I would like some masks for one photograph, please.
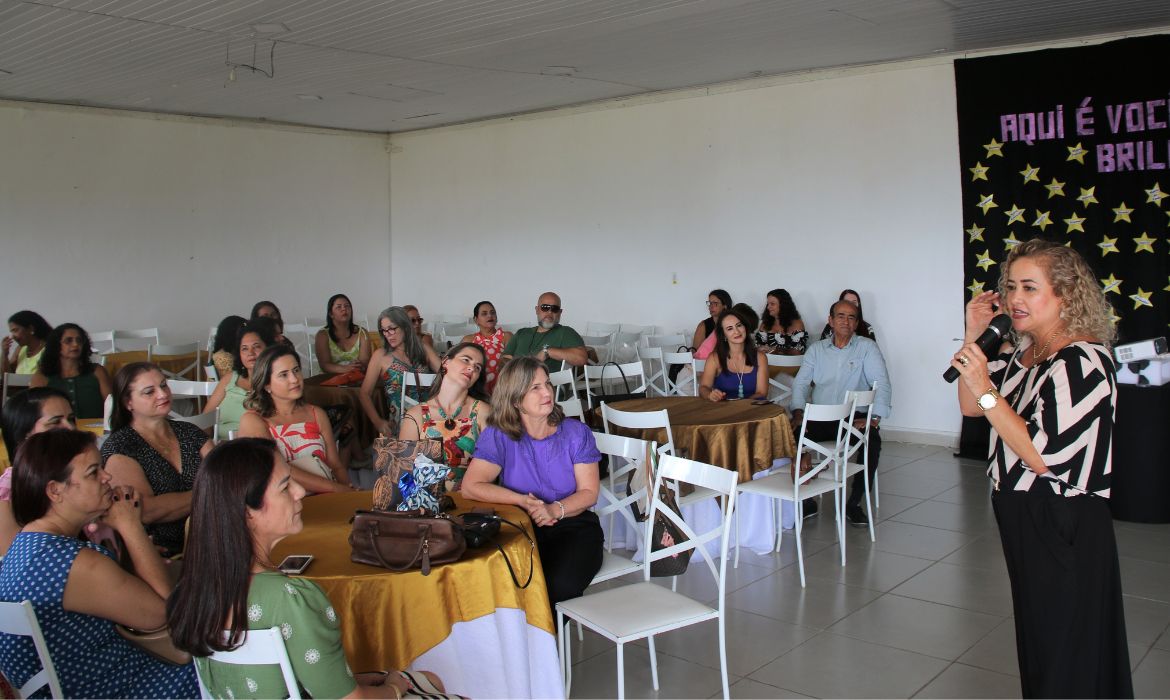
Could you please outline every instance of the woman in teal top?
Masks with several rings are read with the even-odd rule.
[[[219,432],[222,439],[227,439],[229,431],[238,431],[240,419],[245,412],[244,401],[251,389],[250,374],[259,356],[264,349],[275,343],[275,339],[269,330],[269,326],[252,321],[241,325],[237,341],[233,347],[233,372],[221,378],[216,388],[204,407],[203,413],[210,413],[219,407]]]
[[[291,477],[291,469],[268,439],[242,438],[219,445],[207,456],[194,486],[190,531],[183,569],[174,593],[168,601],[168,622],[175,645],[192,653],[212,697],[288,697],[279,668],[223,665],[207,658],[212,653],[236,648],[243,642],[249,629],[280,628],[296,680],[303,693],[315,698],[372,697],[397,697],[414,687],[397,673],[353,674],[340,641],[340,619],[324,592],[311,580],[288,577],[276,570],[270,551],[282,538],[302,531],[301,509],[305,491]],[[207,586],[208,577],[214,577],[219,585]]]
[[[41,357],[39,370],[29,382],[32,387],[48,386],[59,390],[68,395],[78,419],[99,419],[104,417],[104,402],[111,390],[111,380],[104,367],[91,361],[92,347],[88,334],[78,324],[66,323],[57,327],[50,333]]]

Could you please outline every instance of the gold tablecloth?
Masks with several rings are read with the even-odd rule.
[[[611,407],[624,411],[653,411],[667,409],[677,454],[695,460],[738,471],[740,482],[750,481],[753,473],[770,468],[774,459],[795,456],[795,442],[785,410],[775,404],[755,405],[747,400],[713,402],[695,397],[664,397],[614,402]],[[617,433],[664,443],[667,435],[665,429],[631,430],[614,428]]]
[[[147,350],[132,350],[110,353],[103,355],[105,369],[112,379],[122,367],[134,362],[147,362]],[[171,373],[177,373],[192,364],[196,358],[194,353],[186,355],[177,355],[157,356],[153,362]],[[204,365],[209,362],[201,353],[200,364],[196,369],[195,375],[198,381],[206,381]],[[193,375],[187,374],[185,378],[189,378]]]
[[[361,386],[321,386],[322,382],[336,375],[328,374],[319,374],[305,379],[304,398],[306,402],[322,407],[336,405],[347,405],[351,411],[350,421],[357,433],[356,437],[360,446],[365,448],[372,444],[379,431],[369,420],[361,406],[360,399]],[[374,392],[374,404],[380,416],[385,418],[388,414],[383,387],[384,383],[379,381]]]
[[[315,495],[303,500],[304,531],[279,543],[271,556],[275,564],[291,554],[312,554],[315,558],[303,576],[321,585],[340,617],[343,646],[355,671],[408,667],[412,661],[445,639],[456,622],[473,620],[503,607],[524,610],[528,624],[554,634],[554,625],[538,553],[532,549],[534,570],[530,586],[522,590],[514,585],[502,555],[494,546],[468,551],[460,561],[433,568],[428,577],[417,571],[399,573],[350,562],[349,521],[355,510],[371,508],[372,492]],[[528,576],[530,544],[512,527],[503,525],[499,538],[521,582]],[[525,526],[531,535],[532,526],[527,515],[513,506],[492,505],[502,517]],[[453,494],[460,513],[482,505]]]
[[[103,419],[83,419],[78,421],[76,426],[78,430],[88,431],[93,433],[99,437],[104,434]],[[11,465],[11,463],[6,444],[0,444],[0,474]]]

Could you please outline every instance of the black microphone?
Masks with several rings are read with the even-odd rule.
[[[986,356],[989,356],[1011,327],[1011,318],[1006,314],[999,314],[992,319],[988,327],[975,342]],[[953,383],[960,375],[959,370],[952,366],[947,369],[943,376],[944,380],[949,383]]]

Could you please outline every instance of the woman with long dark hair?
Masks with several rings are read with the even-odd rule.
[[[717,339],[714,351],[707,359],[700,381],[699,396],[714,402],[730,399],[767,399],[768,378],[766,353],[756,348],[751,336],[750,329],[754,324],[737,309],[730,309],[721,314],[716,327]]]
[[[36,373],[40,358],[52,329],[42,316],[33,311],[21,310],[8,318],[9,335],[0,340],[0,372],[31,375]],[[13,345],[18,348],[16,352],[12,352]]]
[[[695,329],[691,346],[696,349],[700,347],[705,339],[715,332],[718,316],[732,307],[732,300],[728,292],[722,289],[715,289],[710,292],[706,303],[708,316],[698,323]]]
[[[75,323],[65,323],[53,329],[46,342],[37,373],[30,380],[30,387],[48,386],[62,391],[68,395],[79,419],[104,418],[104,401],[111,391],[111,380],[104,367],[91,361],[92,345],[87,332]]]
[[[224,318],[217,327],[210,352],[209,360],[216,370],[218,379],[226,376],[231,373],[234,365],[234,356],[233,347],[239,337],[240,328],[248,321],[242,317],[233,315]]]
[[[489,395],[494,390],[495,382],[502,367],[501,360],[504,351],[513,334],[498,327],[496,309],[490,301],[479,301],[473,309],[473,320],[480,329],[475,333],[467,335],[462,339],[463,343],[474,343],[483,348],[486,358],[484,369],[486,376],[486,389]]]
[[[170,571],[141,525],[141,495],[129,485],[111,486],[111,475],[104,470],[92,433],[61,430],[28,436],[15,457],[13,485],[13,504],[16,520],[23,528],[13,541],[0,568],[0,600],[11,602],[31,600],[66,698],[190,698],[199,696],[193,666],[163,663],[121,637],[114,628],[116,623],[139,629],[157,629],[165,623],[165,598],[172,592]],[[31,638],[0,634],[0,669],[19,688],[41,667]],[[108,550],[81,538],[82,529],[99,520],[120,534],[133,571],[124,571]]]
[[[443,447],[443,463],[453,468],[455,487],[459,485],[475,451],[475,445],[491,411],[485,385],[485,354],[482,347],[474,343],[464,342],[450,349],[441,363],[440,375],[432,386],[428,400],[408,410],[401,423],[398,438],[416,440],[424,438],[441,440]]]
[[[67,395],[58,390],[46,387],[28,389],[12,397],[4,404],[0,419],[0,431],[2,431],[9,460],[13,460],[25,438],[31,435],[52,430],[74,430],[76,421],[74,412]],[[0,558],[5,553],[19,529],[14,517],[11,501],[12,467],[8,467],[0,477]]]
[[[371,349],[368,336],[364,329],[353,321],[353,309],[349,298],[343,294],[334,294],[327,302],[326,325],[316,333],[314,342],[317,359],[322,371],[333,374],[340,374],[355,369],[364,371],[371,357]]]
[[[339,618],[327,596],[316,583],[304,578],[287,576],[278,570],[270,555],[277,542],[302,530],[301,509],[305,491],[292,477],[292,471],[269,439],[243,438],[218,445],[207,457],[194,489],[191,533],[179,582],[167,605],[167,618],[175,646],[191,652],[213,697],[287,697],[281,670],[273,666],[232,666],[206,658],[215,652],[234,649],[244,642],[249,629],[281,628],[297,683],[313,698],[395,698],[414,688],[399,673],[352,674],[341,642]]]
[[[788,355],[803,355],[807,347],[808,337],[804,324],[791,296],[786,290],[777,288],[768,292],[765,307],[762,313],[759,328],[755,335],[755,344],[769,353]]]
[[[226,439],[231,431],[238,431],[240,421],[246,409],[244,403],[252,387],[250,376],[258,357],[266,348],[275,344],[276,340],[271,330],[272,326],[265,317],[255,321],[250,321],[240,326],[232,349],[233,355],[233,372],[222,375],[215,389],[204,406],[203,413],[210,413],[219,408],[219,432]]]
[[[950,364],[961,373],[957,397],[964,416],[985,416],[991,424],[992,447],[988,473],[993,483],[992,500],[1011,583],[1020,677],[1023,697],[1133,697],[1122,597],[1120,569],[1109,503],[1112,468],[1112,436],[1117,398],[1114,363],[1109,349],[1116,335],[1109,304],[1091,268],[1077,252],[1058,243],[1034,239],[1013,247],[1002,267],[999,290],[980,293],[967,304],[965,342]],[[989,360],[975,341],[1000,311],[1012,315],[1012,338]]]
[[[380,313],[377,320],[378,328],[383,340],[383,347],[374,351],[365,375],[359,396],[362,407],[371,423],[385,436],[397,436],[401,414],[401,392],[405,373],[437,373],[440,366],[439,357],[430,346],[423,344],[413,329],[409,316],[403,307],[389,307]],[[379,414],[373,400],[373,393],[380,380],[384,382],[384,389],[388,410],[388,417],[384,420]],[[415,398],[421,400],[421,393],[416,393]]]

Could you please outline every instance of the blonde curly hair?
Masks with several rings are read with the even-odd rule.
[[[1022,258],[1032,258],[1045,270],[1056,296],[1062,300],[1061,317],[1065,322],[1067,331],[1070,335],[1091,337],[1110,347],[1116,339],[1116,327],[1112,319],[1112,309],[1092,270],[1082,256],[1070,247],[1040,239],[1033,239],[1013,247],[1002,267],[998,290],[1003,300],[1007,298],[1006,286],[1012,264]]]

